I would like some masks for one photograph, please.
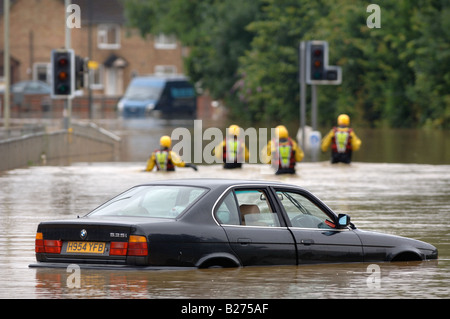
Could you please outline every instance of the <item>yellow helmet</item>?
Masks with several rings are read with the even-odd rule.
[[[228,128],[228,132],[230,135],[239,136],[240,132],[240,127],[237,125],[232,125]]]
[[[160,139],[160,144],[161,146],[166,148],[170,148],[171,144],[171,138],[168,136],[162,136]]]
[[[277,133],[278,138],[282,139],[283,138],[288,138],[289,134],[288,135],[288,131],[284,125],[278,125],[275,129],[276,135]]]
[[[349,126],[350,124],[350,118],[349,116],[345,114],[342,114],[338,116],[337,121],[338,126]]]

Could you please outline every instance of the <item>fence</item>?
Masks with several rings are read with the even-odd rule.
[[[61,130],[50,133],[44,132],[26,135],[21,137],[0,141],[0,171],[35,165],[49,164],[56,165],[68,165],[73,162],[82,161],[114,161],[119,157],[120,138],[109,132],[91,123],[86,125],[74,124],[72,131]]]

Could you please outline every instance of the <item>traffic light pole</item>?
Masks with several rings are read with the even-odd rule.
[[[302,137],[301,146],[304,150],[305,146],[305,136],[306,114],[306,42],[301,40],[300,47],[299,57],[300,67],[299,77],[300,83],[300,117],[301,139]]]
[[[317,97],[318,85],[340,85],[342,81],[342,72],[341,67],[328,65],[328,42],[324,41],[312,40],[314,41],[301,41],[299,51],[299,66],[300,94],[300,110],[301,142],[302,147],[311,153],[313,161],[317,161],[320,145],[321,135],[318,130],[318,101]],[[311,129],[306,135],[306,85],[311,85]]]
[[[307,95],[306,86],[306,76],[307,72],[306,70],[307,66],[306,61],[306,42],[301,40],[299,51],[300,73],[299,71],[300,89],[300,121],[301,135],[302,139],[301,144],[302,148],[305,148],[306,144],[306,134],[305,130],[306,124],[306,93]],[[313,131],[317,131],[317,92],[318,88],[317,85],[311,84],[311,123]]]
[[[64,106],[63,117],[63,125],[65,130],[71,131],[72,129],[71,123],[72,103],[72,98],[68,97],[65,102]],[[71,49],[71,30],[67,24],[67,20],[69,16],[69,13],[67,9],[71,4],[71,0],[65,0],[65,17],[64,21],[65,29],[65,49],[67,50]]]
[[[311,85],[311,123],[313,131],[316,131],[317,129],[317,94],[318,86],[316,85]]]
[[[4,53],[3,51],[4,59],[4,68],[3,66],[4,74],[4,80],[5,84],[4,97],[3,113],[4,117],[4,128],[9,135],[10,117],[10,80],[11,76],[10,71],[10,46],[9,42],[10,24],[10,0],[4,0],[4,6],[3,10],[4,18]],[[1,110],[1,102],[0,104],[0,112]]]

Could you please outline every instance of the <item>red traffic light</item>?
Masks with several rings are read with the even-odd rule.
[[[64,67],[68,65],[69,63],[68,59],[64,57],[62,59],[61,57],[58,61],[58,65],[61,67]]]
[[[313,51],[313,55],[316,57],[318,57],[322,55],[323,51],[320,49],[316,49]]]

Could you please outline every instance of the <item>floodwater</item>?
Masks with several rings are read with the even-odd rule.
[[[266,298],[270,299],[293,298],[450,298],[450,165],[407,164],[354,162],[350,165],[332,165],[325,161],[299,163],[296,176],[277,176],[265,165],[249,164],[239,171],[225,171],[218,165],[200,166],[198,172],[185,168],[172,173],[142,173],[145,163],[146,162],[80,163],[69,166],[39,166],[8,171],[0,175],[0,298],[234,298]],[[153,271],[81,269],[79,283],[74,285],[71,269],[28,268],[34,261],[34,237],[39,221],[74,217],[85,214],[111,197],[134,185],[158,179],[198,177],[219,177],[276,180],[303,186],[314,193],[338,213],[348,213],[356,227],[414,238],[434,244],[439,249],[439,260],[407,263],[351,264],[261,267],[226,269]]]
[[[450,164],[450,134],[449,130],[417,129],[386,129],[356,128],[355,132],[363,143],[360,151],[353,153],[353,160],[359,162],[382,163]],[[163,135],[171,136],[175,129],[180,127],[187,128],[191,135],[191,139],[203,139],[203,148],[212,141],[200,133],[211,127],[219,127],[225,134],[225,125],[209,121],[197,121],[196,125],[192,120],[163,120],[150,118],[146,119],[113,120],[109,119],[103,120],[98,120],[98,125],[112,131],[122,138],[122,147],[118,161],[132,162],[143,161],[148,157],[153,150],[159,147],[159,138]],[[316,160],[325,161],[329,159],[329,152],[324,153],[320,152],[315,156],[307,153],[303,161],[307,162]],[[271,127],[255,127],[256,131],[264,130],[270,139]],[[297,137],[297,127],[288,127],[291,137]],[[329,128],[319,130],[323,136],[328,133]],[[246,135],[246,143],[249,144],[250,138]],[[250,127],[242,127],[247,133]],[[174,145],[180,141],[174,139]]]
[[[330,165],[327,154],[321,154],[318,162],[312,162],[307,158],[297,165],[297,174],[293,176],[277,176],[265,165],[245,164],[243,169],[230,172],[217,165],[200,165],[197,173],[187,167],[172,173],[143,173],[148,154],[158,146],[159,137],[164,134],[170,135],[176,127],[188,127],[192,133],[192,121],[128,120],[101,120],[97,123],[122,137],[122,146],[119,161],[110,163],[76,163],[69,166],[39,166],[0,173],[0,298],[244,298],[435,298],[450,298],[450,139],[447,131],[387,130],[355,130],[364,142],[361,151],[355,154],[352,165]],[[157,179],[187,178],[190,177],[208,177],[277,180],[302,186],[311,191],[338,213],[347,213],[358,228],[377,231],[419,239],[435,245],[439,251],[439,261],[400,263],[310,265],[302,266],[255,267],[231,269],[148,271],[81,269],[79,285],[73,285],[73,270],[62,269],[28,268],[34,261],[34,239],[38,222],[46,220],[70,218],[87,213],[108,199],[130,187]],[[203,122],[203,129],[214,125]]]

